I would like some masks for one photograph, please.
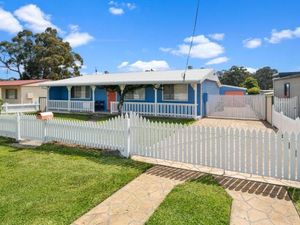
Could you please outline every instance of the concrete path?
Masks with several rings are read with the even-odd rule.
[[[233,199],[231,215],[231,225],[300,225],[300,218],[295,208],[286,191],[285,187],[271,184],[268,184],[260,182],[250,181],[234,178],[220,176],[216,176],[217,181],[223,186]]]
[[[231,216],[231,225],[300,225],[300,218],[292,202],[287,194],[285,187],[285,185],[300,187],[300,182],[279,180],[279,179],[266,178],[259,176],[254,176],[243,174],[226,172],[226,176],[222,175],[224,171],[207,167],[197,167],[193,165],[163,160],[153,159],[145,157],[134,156],[133,159],[150,163],[163,165],[177,168],[177,170],[187,170],[202,173],[211,173],[230,195],[233,199],[233,202]]]
[[[207,118],[203,118],[193,123],[193,125],[197,125],[202,126],[202,125],[206,126],[227,127],[246,128],[255,129],[264,129],[262,130],[269,129],[274,129],[270,124],[264,121],[254,120],[247,120],[227,119],[223,119]]]
[[[178,184],[190,179],[195,178],[202,175],[198,172],[161,166],[154,166],[145,173],[141,175],[94,208],[73,223],[73,225],[103,225],[101,224],[110,225],[141,225],[145,223],[164,199],[169,192]]]

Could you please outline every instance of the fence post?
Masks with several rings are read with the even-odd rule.
[[[125,117],[126,119],[126,130],[127,140],[126,153],[126,157],[128,158],[130,157],[131,143],[131,127],[130,122],[131,118],[130,118],[127,113]]]
[[[16,137],[17,141],[20,141],[21,139],[21,120],[20,113],[17,113],[17,118],[16,133]]]
[[[47,120],[44,120],[43,123],[43,142],[47,142]]]
[[[4,112],[7,113],[8,113],[8,103],[6,103],[2,106],[4,106]]]

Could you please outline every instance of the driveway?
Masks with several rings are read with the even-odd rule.
[[[232,127],[241,128],[260,129],[273,129],[271,125],[265,121],[253,120],[244,120],[224,119],[208,118],[204,118],[195,122],[193,125],[213,126],[224,127]]]

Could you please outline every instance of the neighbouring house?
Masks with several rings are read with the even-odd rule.
[[[2,99],[4,103],[13,104],[20,104],[35,103],[39,101],[39,98],[46,98],[47,96],[47,89],[44,87],[40,86],[41,83],[48,81],[49,80],[9,80],[5,81],[0,81],[0,99]]]
[[[205,102],[209,100],[208,95],[230,94],[239,95],[245,94],[246,90],[244,88],[222,85],[219,80],[213,69],[191,69],[186,72],[185,80],[183,78],[184,70],[140,72],[96,75],[88,75],[56,81],[43,83],[42,86],[48,86],[48,95],[47,108],[49,111],[72,112],[91,112],[114,113],[118,112],[117,107],[119,98],[118,94],[108,89],[107,86],[114,85],[119,85],[121,90],[127,85],[154,85],[156,88],[150,87],[144,88],[128,93],[125,97],[125,102],[122,109],[122,112],[134,111],[145,115],[158,116],[165,116],[195,118],[199,118],[205,115]]]
[[[296,110],[298,113],[298,118],[300,115],[300,88],[300,72],[281,72],[283,73],[278,73],[273,76],[273,78],[274,96],[280,98],[292,98],[297,97],[297,103]]]

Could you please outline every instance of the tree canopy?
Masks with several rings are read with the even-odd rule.
[[[244,67],[232,66],[229,70],[225,70],[220,78],[220,82],[223,84],[228,85],[238,86],[242,86],[246,78],[251,76],[250,72]]]
[[[220,80],[222,84],[224,84],[236,86],[243,86],[244,81],[249,77],[253,77],[257,80],[258,86],[259,87],[264,90],[272,89],[273,87],[273,75],[279,72],[277,70],[267,66],[259,69],[254,73],[252,74],[244,67],[233,66],[228,70],[226,70],[219,72]]]
[[[49,79],[56,80],[68,78],[80,75],[80,69],[83,63],[83,60],[80,55],[74,52],[68,42],[64,42],[62,38],[59,37],[56,30],[52,28],[47,28],[45,32],[34,34],[28,30],[24,30],[20,32],[10,41],[0,41],[0,67],[3,67],[18,74],[22,80],[31,79]]]
[[[255,72],[254,77],[256,78],[261,89],[266,90],[272,89],[273,87],[273,75],[277,73],[278,73],[278,71],[269,67],[263,67]]]
[[[244,87],[247,88],[247,93],[251,95],[258,94],[260,93],[260,88],[257,81],[254,77],[247,77],[243,84]]]

